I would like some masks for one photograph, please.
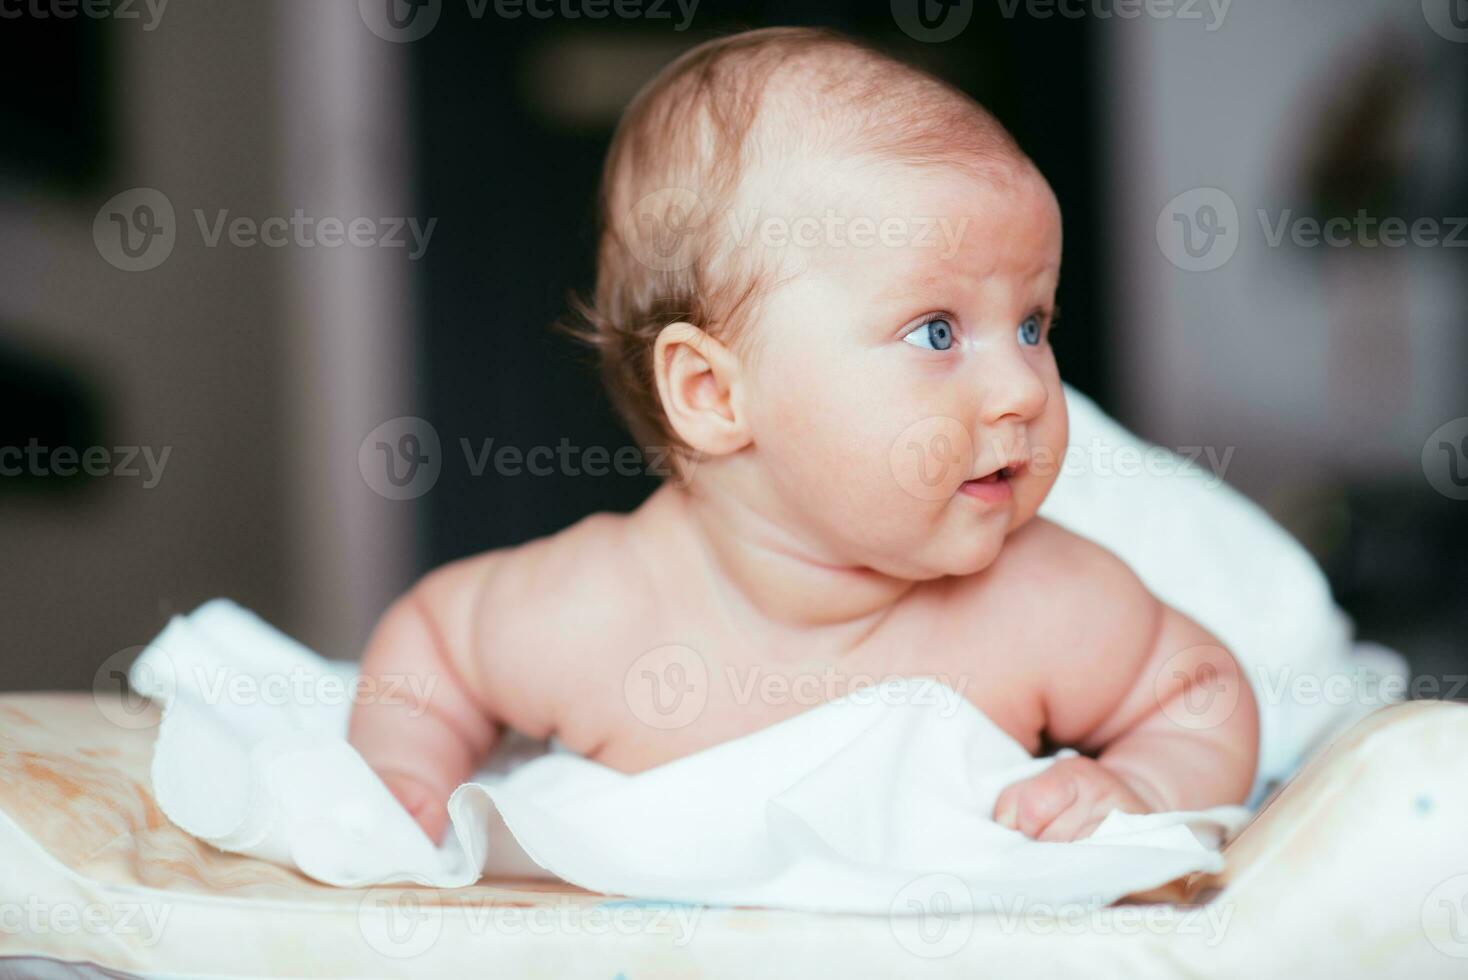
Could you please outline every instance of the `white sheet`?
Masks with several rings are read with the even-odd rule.
[[[961,696],[933,680],[898,681],[856,692],[748,736],[637,775],[625,775],[563,751],[499,764],[456,791],[449,804],[453,833],[437,850],[345,740],[355,666],[327,662],[231,602],[217,599],[170,623],[132,667],[129,684],[165,706],[152,768],[155,795],[163,812],[183,829],[220,847],[286,864],[328,884],[352,886],[400,880],[453,888],[473,883],[483,871],[513,874],[542,869],[588,889],[640,898],[902,915],[902,896],[939,876],[999,902],[1103,904],[1194,871],[1217,871],[1222,859],[1210,846],[1247,819],[1244,808],[1224,807],[1198,814],[1112,815],[1084,842],[1040,844],[989,819],[1001,788],[1044,769],[1054,759],[1034,759]]]

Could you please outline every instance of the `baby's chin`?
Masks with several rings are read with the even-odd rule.
[[[865,564],[874,570],[894,578],[916,581],[929,581],[946,577],[963,577],[980,573],[998,560],[1008,533],[1000,527],[985,527],[957,532],[945,532],[901,545],[892,545],[883,549],[883,555],[867,555]]]

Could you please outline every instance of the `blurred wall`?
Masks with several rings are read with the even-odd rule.
[[[216,595],[229,595],[331,654],[355,656],[376,613],[411,574],[412,518],[364,485],[357,467],[358,448],[373,421],[411,410],[410,275],[402,254],[379,249],[236,246],[225,236],[208,244],[221,211],[259,221],[302,209],[311,216],[403,215],[408,179],[396,50],[364,31],[353,4],[171,3],[153,29],[127,20],[102,24],[111,70],[105,93],[115,152],[92,187],[77,190],[0,174],[0,335],[7,347],[73,379],[97,408],[96,443],[108,450],[114,471],[131,450],[139,477],[113,472],[76,481],[48,476],[7,482],[0,494],[1,601],[0,689],[88,687],[99,664],[113,653],[150,640],[169,616]],[[174,246],[157,267],[127,272],[107,262],[93,226],[114,194],[140,187],[161,193],[173,207]],[[52,409],[22,404],[20,429],[47,420],[24,415]],[[28,22],[6,20],[4,31],[24,32]],[[145,453],[162,465],[150,480]],[[128,221],[137,195],[120,200]]]
[[[1294,0],[1286,4],[1234,3],[1216,28],[1175,18],[1145,18],[1101,24],[1103,111],[1110,140],[1111,296],[1115,324],[1116,414],[1134,430],[1171,447],[1201,447],[1216,470],[1266,509],[1314,553],[1361,636],[1402,650],[1418,676],[1417,696],[1458,696],[1468,663],[1468,475],[1468,119],[1468,29],[1459,0]]]
[[[1102,86],[1112,143],[1113,298],[1117,313],[1119,410],[1127,421],[1166,445],[1211,445],[1220,456],[1233,449],[1225,476],[1305,534],[1321,484],[1394,479],[1422,486],[1423,442],[1444,422],[1468,413],[1463,380],[1468,363],[1464,310],[1468,308],[1468,229],[1459,228],[1460,246],[1372,247],[1378,229],[1353,230],[1358,210],[1370,219],[1437,220],[1446,239],[1454,216],[1468,215],[1463,160],[1468,112],[1468,45],[1435,31],[1418,0],[1294,0],[1286,4],[1234,3],[1216,29],[1171,17],[1109,22],[1100,33],[1109,62]],[[1313,245],[1307,223],[1352,218],[1352,246]]]

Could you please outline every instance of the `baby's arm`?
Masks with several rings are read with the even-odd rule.
[[[448,822],[445,804],[452,791],[469,778],[494,744],[498,722],[486,699],[478,657],[475,623],[478,608],[495,556],[491,554],[448,565],[428,575],[390,607],[377,624],[362,661],[363,694],[354,704],[349,725],[349,740],[430,837],[438,843]]]
[[[996,803],[995,820],[1041,840],[1072,840],[1088,835],[1113,808],[1129,812],[1186,810],[1244,801],[1253,782],[1258,750],[1258,712],[1252,691],[1238,664],[1218,640],[1192,620],[1156,599],[1121,561],[1099,547],[1083,542],[1065,547],[1068,585],[1054,590],[1051,599],[1070,603],[1064,616],[1072,632],[1043,676],[1047,734],[1057,743],[1075,746],[1088,755],[1059,761],[1040,775],[1008,787]]]

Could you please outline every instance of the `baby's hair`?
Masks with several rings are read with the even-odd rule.
[[[596,349],[609,396],[640,446],[680,447],[659,402],[653,364],[655,340],[666,325],[684,320],[733,345],[769,281],[769,270],[752,249],[735,249],[724,216],[733,206],[743,178],[755,167],[779,162],[782,147],[796,146],[803,156],[840,153],[920,167],[964,167],[980,178],[1001,181],[1018,167],[1032,166],[1004,127],[970,97],[925,72],[830,30],[800,28],[769,28],[731,35],[698,45],[671,63],[641,89],[621,117],[605,162],[600,197],[596,280],[591,302],[572,301],[579,321],[567,324],[573,333]]]

